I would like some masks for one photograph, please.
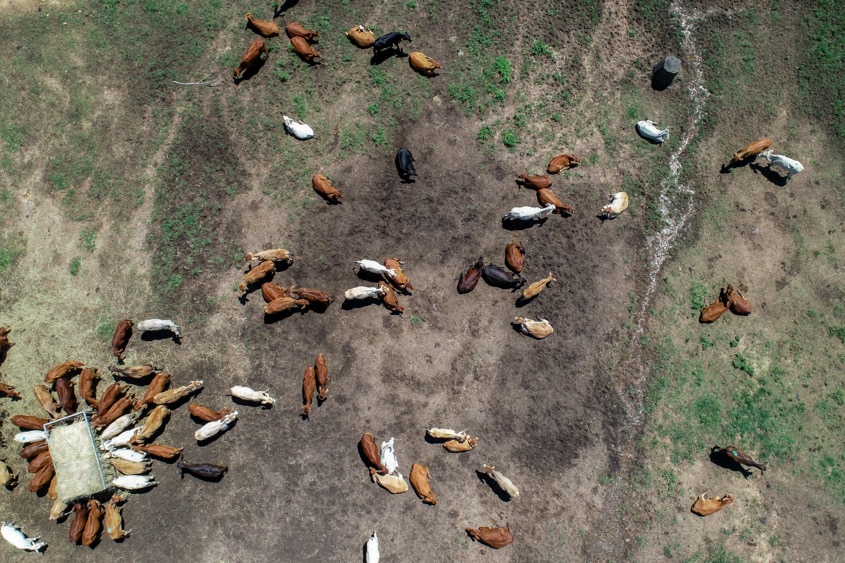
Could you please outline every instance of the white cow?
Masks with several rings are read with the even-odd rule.
[[[602,208],[602,214],[609,219],[614,219],[626,209],[628,208],[629,202],[628,194],[625,192],[618,192],[611,195],[611,203]]]
[[[379,563],[380,558],[379,547],[379,542],[376,531],[374,531],[373,535],[369,538],[366,544],[366,563]]]
[[[772,150],[770,149],[759,154],[764,156],[769,163],[780,168],[787,172],[787,180],[789,180],[792,176],[801,172],[805,169],[799,161],[791,159],[782,155],[772,154]]]
[[[306,140],[314,137],[314,132],[312,128],[303,122],[296,120],[284,115],[283,118],[286,131],[291,135],[300,140]]]
[[[545,219],[554,212],[556,208],[554,204],[547,204],[545,207],[541,208],[529,206],[517,207],[512,208],[508,214],[502,218],[507,221],[524,221],[541,220]]]
[[[391,277],[396,277],[396,273],[395,269],[387,268],[381,264],[373,260],[363,259],[356,262],[362,270],[381,275],[385,274]]]
[[[386,290],[380,287],[357,286],[346,291],[344,294],[345,300],[364,300],[386,294]]]
[[[388,442],[382,442],[380,456],[382,464],[388,469],[388,474],[394,473],[398,467],[398,462],[396,459],[394,447],[394,438],[392,437]]]
[[[36,537],[30,538],[25,535],[15,523],[10,523],[2,522],[0,525],[0,533],[5,540],[15,547],[21,550],[28,551],[39,552],[48,546],[46,543],[37,541],[40,537]]]
[[[656,127],[656,123],[650,120],[643,120],[636,123],[636,131],[644,138],[656,143],[661,143],[668,139],[669,134],[668,129],[662,130]]]
[[[234,386],[230,388],[228,395],[245,401],[262,403],[262,405],[274,405],[276,401],[275,399],[271,397],[267,391],[257,391],[245,386]]]
[[[178,338],[181,334],[180,327],[171,320],[155,319],[149,319],[138,322],[135,326],[139,331],[162,331],[166,330],[171,332]]]

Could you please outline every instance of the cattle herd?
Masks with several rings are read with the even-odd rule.
[[[208,462],[192,463],[181,459],[182,448],[156,443],[173,412],[203,388],[202,380],[171,387],[171,375],[151,365],[123,366],[124,354],[135,329],[181,338],[181,328],[171,320],[153,319],[136,322],[124,318],[117,323],[111,347],[118,364],[107,368],[114,381],[98,393],[98,382],[104,379],[97,368],[73,359],[49,368],[42,383],[33,387],[34,397],[50,418],[27,414],[12,415],[10,421],[21,429],[14,439],[22,444],[19,456],[29,461],[29,491],[52,498],[49,519],[70,519],[69,541],[95,547],[103,531],[116,542],[128,536],[122,525],[121,507],[127,500],[126,493],[111,494],[106,498],[73,499],[69,507],[57,494],[58,482],[47,439],[46,423],[78,411],[77,393],[86,406],[86,416],[109,468],[110,489],[139,492],[156,486],[149,460],[176,461],[179,471],[207,481],[220,481],[228,471],[226,466]],[[295,312],[324,311],[335,299],[320,289],[301,287],[284,288],[270,281],[276,272],[293,265],[294,258],[287,249],[278,248],[247,253],[244,260],[251,265],[238,286],[243,304],[248,293],[260,288],[266,317],[276,321]],[[457,294],[471,293],[482,278],[488,285],[520,292],[517,306],[532,300],[559,278],[552,274],[530,284],[522,276],[526,247],[518,240],[505,245],[504,268],[479,258],[458,276]],[[404,313],[398,295],[410,296],[414,286],[401,267],[405,264],[393,256],[382,261],[366,259],[357,260],[358,277],[378,283],[374,286],[355,286],[344,292],[344,308],[380,301],[393,315]],[[363,433],[357,447],[374,483],[395,495],[410,490],[398,468],[393,437],[379,446],[370,432]],[[545,221],[553,214],[571,216],[576,211],[553,194],[551,176],[519,174],[517,184],[535,191],[540,207],[514,207],[502,218],[503,224]],[[236,83],[257,72],[269,54],[264,39],[280,36],[277,23],[257,19],[246,13],[247,28],[258,34],[232,73]],[[200,425],[194,437],[202,446],[232,427],[240,413],[228,407],[217,410],[194,402],[187,405],[188,416]],[[314,365],[304,367],[301,416],[307,420],[316,391],[318,404],[328,399],[328,368],[325,356],[317,352]],[[362,49],[372,48],[375,57],[401,53],[400,41],[412,42],[409,33],[393,32],[377,37],[363,25],[353,26],[346,34],[352,44]],[[788,173],[787,180],[804,168],[797,161],[772,153],[770,139],[759,139],[733,154],[729,167],[751,162],[759,156]],[[728,310],[737,315],[751,314],[751,304],[729,283],[713,304],[701,309],[700,323],[712,323]],[[293,21],[284,27],[294,52],[310,65],[322,56],[313,47],[320,34]],[[477,446],[480,439],[452,429],[431,428],[426,431],[430,441],[440,441],[448,453],[469,452]],[[410,485],[424,504],[438,504],[428,466],[413,462],[409,475]],[[515,539],[508,525],[465,529],[470,537],[493,548],[504,548]],[[519,498],[518,487],[494,467],[485,464],[478,472],[504,500]],[[235,385],[228,392],[237,404],[271,408],[277,401],[266,392]],[[21,550],[41,551],[45,544],[27,536],[12,523],[3,523],[0,531],[6,540]],[[516,330],[539,340],[555,332],[549,320],[514,317]],[[311,186],[328,204],[339,204],[343,194],[325,175],[314,173]],[[714,448],[712,455],[737,466],[765,467],[735,447]],[[402,182],[412,182],[417,175],[411,150],[402,147],[395,155],[395,166]],[[702,493],[691,510],[706,517],[735,500],[732,495],[708,498]],[[628,193],[614,193],[599,215],[602,220],[617,218],[629,205]],[[419,51],[408,56],[412,70],[431,77],[442,65]],[[636,122],[636,132],[655,145],[665,142],[669,130],[660,130],[652,120]],[[581,159],[572,153],[553,157],[545,170],[555,175],[579,165]],[[285,130],[299,141],[315,137],[312,127],[284,115]],[[378,535],[374,532],[365,545],[366,560],[375,563],[379,558]],[[14,344],[9,340],[10,327],[0,327],[0,363]],[[0,485],[12,488],[17,481],[7,464],[0,462]],[[19,400],[20,394],[12,387],[0,381],[0,396]]]

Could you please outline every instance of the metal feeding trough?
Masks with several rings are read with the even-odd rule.
[[[58,480],[57,487],[58,499],[67,504],[81,497],[90,497],[108,488],[87,413],[83,411],[46,423],[44,427],[48,446]]]

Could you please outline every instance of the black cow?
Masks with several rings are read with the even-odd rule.
[[[411,38],[408,33],[396,32],[395,31],[382,35],[376,39],[373,48],[375,53],[390,48],[400,50],[399,43],[403,39],[411,43]]]
[[[410,151],[406,148],[400,148],[395,157],[395,164],[398,172],[403,181],[408,182],[410,181],[410,176],[417,176],[413,163],[414,159]]]
[[[495,265],[487,265],[482,268],[482,276],[486,283],[495,287],[510,289],[514,290],[523,286],[527,281],[520,276],[515,276],[503,268]]]

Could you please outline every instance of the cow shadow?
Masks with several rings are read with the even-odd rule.
[[[246,69],[240,74],[239,78],[234,79],[234,83],[237,87],[241,82],[248,80],[257,74],[264,65],[268,57],[259,58],[259,60],[254,64],[250,66]]]
[[[729,174],[733,169],[753,165],[758,155],[753,155],[746,158],[736,162],[730,161],[726,164],[721,165],[720,174]]]
[[[476,475],[479,480],[480,481],[490,487],[493,491],[502,501],[507,502],[512,500],[511,496],[503,489],[499,485],[495,480],[486,473],[481,470],[476,470]]]
[[[711,450],[709,457],[711,462],[725,469],[741,473],[746,480],[752,475],[752,472],[744,467],[736,461],[724,454],[718,446],[714,446]]]
[[[361,308],[373,305],[378,303],[378,298],[372,297],[364,300],[357,299],[351,300],[346,299],[340,307],[344,310],[352,310]]]
[[[788,178],[781,175],[775,170],[768,166],[762,166],[752,162],[749,167],[756,173],[760,173],[770,182],[780,187],[786,186]]]
[[[380,51],[374,53],[370,59],[370,66],[376,66],[381,64],[387,60],[394,57],[399,58],[406,58],[409,56],[400,48],[394,48],[390,49],[387,49]]]
[[[405,184],[413,184],[417,181],[416,180],[410,176],[404,176],[400,175],[400,183]]]
[[[118,372],[110,372],[112,376],[115,381],[121,380],[132,385],[144,386],[149,384],[155,376],[156,372],[155,371],[147,376],[141,377],[128,377]]]
[[[379,274],[362,269],[359,269],[356,274],[359,279],[370,282],[374,283],[378,283],[380,281],[384,281],[384,278]]]
[[[535,226],[541,226],[547,222],[548,218],[544,218],[539,220],[516,220],[503,218],[501,222],[502,224],[502,228],[509,231],[520,231],[529,229]]]
[[[289,10],[294,7],[298,4],[298,0],[285,0],[280,6],[276,6],[274,2],[274,7],[273,18],[279,17]]]
[[[293,316],[296,313],[304,314],[306,312],[304,310],[294,309],[289,309],[277,313],[269,314],[265,313],[263,321],[265,325],[271,325]]]
[[[515,304],[516,307],[521,308],[527,305],[533,301],[537,296],[535,294],[535,296],[527,298],[523,297],[524,296],[519,296],[516,301]]]
[[[181,337],[173,334],[173,332],[169,330],[157,330],[155,331],[146,331],[141,334],[141,340],[148,342],[161,340],[172,339],[175,344],[181,345]]]

